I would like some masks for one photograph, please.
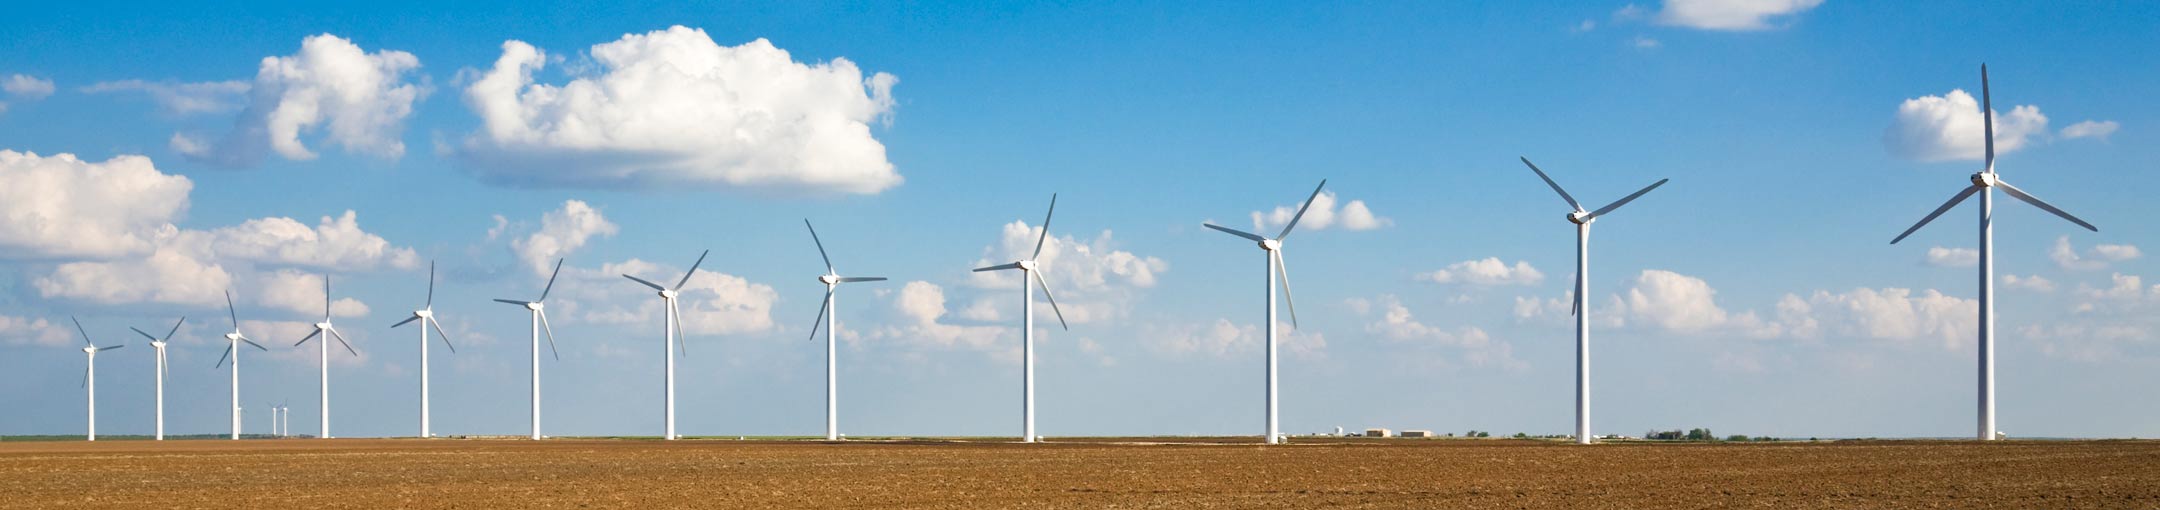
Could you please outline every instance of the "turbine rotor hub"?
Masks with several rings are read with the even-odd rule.
[[[1037,269],[1037,262],[1034,260],[1023,260],[1017,262],[1019,268],[1028,271],[1033,271]]]
[[[416,316],[424,318],[429,318],[433,316],[432,309],[426,309],[414,312]]]
[[[1971,182],[1975,185],[1985,187],[1994,187],[1999,181],[1996,175],[1991,172],[1979,172],[1972,175]]]
[[[1281,242],[1276,239],[1264,239],[1258,243],[1261,248],[1268,251],[1275,251],[1281,249]]]
[[[544,309],[544,304],[537,302],[533,302],[531,303],[527,303],[526,306],[529,310],[539,311]]]
[[[829,286],[839,283],[839,278],[837,275],[829,274],[818,276],[818,281]]]
[[[675,299],[678,295],[677,291],[673,290],[663,290],[659,292],[660,296],[667,299]]]
[[[97,349],[93,347],[85,347],[81,349],[88,354],[94,355]]]
[[[1565,218],[1570,222],[1578,224],[1588,224],[1595,220],[1589,217],[1589,213],[1582,211],[1575,211],[1568,214]]]
[[[235,331],[234,333],[230,333],[223,335],[227,340],[233,342],[239,342],[241,335]]]
[[[318,329],[322,329],[326,330],[331,328],[331,323],[326,321],[316,323],[315,326]]]

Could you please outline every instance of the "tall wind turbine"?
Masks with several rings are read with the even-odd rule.
[[[91,341],[87,333],[78,320],[71,316],[71,321],[73,321],[82,335],[86,345],[82,350],[86,355],[86,369],[82,386],[86,390],[88,414],[87,441],[96,441],[96,415],[94,375],[95,357],[98,352],[120,348],[125,345],[115,345],[104,347],[97,347]]]
[[[531,439],[542,440],[541,419],[540,359],[538,355],[538,349],[541,333],[546,332],[551,353],[559,362],[560,358],[553,338],[551,326],[548,324],[544,310],[544,300],[551,291],[552,285],[559,273],[564,260],[559,258],[554,270],[547,282],[539,299],[532,301],[523,301],[503,299],[495,299],[494,301],[522,306],[529,310],[531,316],[532,330],[531,358],[532,362]]]
[[[240,439],[240,340],[262,352],[271,352],[261,344],[257,344],[246,335],[240,335],[240,311],[233,309],[233,292],[228,289],[225,293],[225,313],[230,313],[233,320],[233,333],[225,333],[225,354],[220,354],[217,365],[210,365],[213,370],[225,364],[225,359],[233,359],[233,406],[227,409],[233,416],[233,441]]]
[[[335,328],[331,321],[331,300],[329,275],[324,274],[325,294],[325,313],[323,321],[315,324],[316,331],[294,344],[295,348],[318,336],[324,337],[323,341],[319,342],[320,379],[319,386],[320,392],[319,409],[320,413],[319,430],[319,438],[324,439],[330,438],[328,375],[329,368],[327,342],[333,337],[353,355],[357,357],[357,353]]]
[[[423,308],[414,312],[411,317],[393,325],[393,329],[415,321],[423,322],[419,328],[420,366],[420,438],[432,437],[430,425],[430,417],[428,353],[428,328],[432,325],[441,337],[442,342],[455,354],[455,349],[440,326],[432,310],[432,296],[435,279],[435,264],[431,261],[429,282],[426,303]]]
[[[885,277],[840,277],[810,222],[806,219],[805,224],[813,238],[828,271],[817,279],[826,286],[826,293],[817,319],[810,333],[810,339],[814,339],[821,324],[825,326],[827,355],[827,404],[826,441],[839,440],[837,425],[837,407],[836,322],[835,291],[837,286],[842,283],[884,281]]]
[[[170,339],[184,321],[186,317],[182,317],[165,337],[161,338],[153,336],[139,329],[131,327],[130,329],[150,340],[150,344],[155,350],[156,363],[155,367],[156,377],[155,410],[155,440],[163,441],[164,437],[164,381],[167,371],[167,357],[166,348]]]
[[[2000,179],[1994,170],[1995,156],[1993,136],[1991,99],[1985,64],[1981,68],[1983,91],[1983,110],[1986,141],[1984,170],[1970,176],[1971,185],[1963,189],[1947,202],[1891,241],[1894,245],[1977,192],[1980,196],[1979,217],[1980,229],[1979,270],[1978,423],[1977,437],[1981,440],[1997,439],[1994,361],[1994,303],[1993,274],[1992,189],[1999,187],[2007,194],[2094,232],[2098,231],[2096,227]]]
[[[1569,204],[1573,210],[1565,218],[1576,225],[1578,246],[1574,297],[1571,312],[1576,317],[1577,355],[1577,387],[1575,435],[1579,445],[1592,443],[1589,413],[1590,402],[1589,369],[1590,364],[1587,274],[1589,269],[1588,237],[1591,224],[1597,219],[1665,184],[1670,179],[1662,179],[1636,192],[1594,211],[1587,211],[1570,195],[1540,169],[1522,156],[1522,161]]]
[[[1265,279],[1266,287],[1266,319],[1265,324],[1267,349],[1266,432],[1265,443],[1276,444],[1281,440],[1278,416],[1278,377],[1275,287],[1278,280],[1282,283],[1285,300],[1288,304],[1293,328],[1297,327],[1297,321],[1294,304],[1287,278],[1287,270],[1281,254],[1283,240],[1294,228],[1327,183],[1323,180],[1276,237],[1270,238],[1208,223],[1202,224],[1207,227],[1256,242],[1264,252],[1267,266]]]
[[[681,290],[709,253],[707,249],[672,289],[625,273],[621,276],[654,289],[664,301],[664,319],[663,323],[664,337],[663,350],[665,359],[664,390],[664,440],[680,439],[676,432],[675,405],[675,349],[682,349],[686,357],[686,346],[682,343],[681,322],[677,298]]]
[[[1035,442],[1039,439],[1035,428],[1035,382],[1034,367],[1035,363],[1033,326],[1034,318],[1032,303],[1033,284],[1042,283],[1043,292],[1060,321],[1061,328],[1069,329],[1051,294],[1047,281],[1042,275],[1036,259],[1040,257],[1047,238],[1049,224],[1054,213],[1057,194],[1053,194],[1049,210],[1043,223],[1037,246],[1029,258],[1011,263],[974,269],[978,272],[1018,269],[1023,271],[1023,350],[1024,366],[1023,442]]]

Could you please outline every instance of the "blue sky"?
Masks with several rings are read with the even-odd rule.
[[[2155,5],[1688,1],[1324,6],[1260,2],[1216,8],[1115,3],[867,6],[811,3],[644,7],[506,4],[24,6],[0,31],[0,333],[0,434],[77,433],[84,423],[75,314],[101,343],[132,344],[99,357],[101,432],[149,432],[152,352],[126,328],[161,329],[188,315],[173,351],[167,414],[172,433],[225,431],[221,290],[234,289],[247,331],[278,353],[244,352],[242,393],[251,431],[266,426],[265,403],[289,400],[295,430],[315,430],[315,345],[291,348],[322,305],[311,274],[332,274],[341,327],[364,356],[332,355],[333,422],[340,437],[415,433],[418,350],[410,328],[387,329],[422,300],[428,260],[442,266],[436,305],[460,350],[432,357],[438,434],[522,434],[526,428],[526,314],[488,298],[531,298],[555,256],[570,260],[551,307],[564,359],[543,364],[549,434],[659,434],[659,299],[615,273],[676,279],[701,250],[713,249],[684,304],[692,332],[679,380],[684,434],[814,434],[823,426],[822,342],[806,342],[823,271],[800,220],[815,220],[842,273],[895,279],[841,288],[841,430],[851,434],[1018,435],[1018,282],[967,273],[1020,255],[1053,192],[1061,194],[1047,271],[1073,326],[1038,336],[1042,434],[1259,434],[1263,422],[1260,253],[1247,242],[1198,227],[1205,220],[1245,229],[1329,179],[1331,218],[1308,218],[1286,250],[1303,326],[1284,340],[1282,418],[1289,433],[1368,427],[1561,434],[1571,428],[1573,351],[1566,300],[1574,263],[1566,206],[1515,160],[1526,155],[1593,207],[1664,177],[1673,182],[1597,224],[1592,237],[1594,431],[1629,434],[1674,427],[1777,436],[1966,436],[1973,422],[1973,206],[1965,205],[1897,246],[1886,242],[1964,185],[1978,163],[1978,64],[1991,66],[2003,177],[2101,227],[2093,234],[2007,198],[1998,202],[1998,290],[2001,428],[2018,436],[2155,436],[2160,413],[2142,393],[2160,359],[2160,291],[2140,250],[2160,231],[2137,221],[2160,152],[2143,92],[2157,84]]]

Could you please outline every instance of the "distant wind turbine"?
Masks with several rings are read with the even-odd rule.
[[[323,321],[315,324],[316,331],[294,344],[295,348],[318,336],[324,337],[323,341],[319,342],[320,377],[319,384],[320,393],[319,408],[320,415],[319,428],[319,439],[330,439],[330,403],[328,387],[328,374],[329,368],[327,342],[333,337],[354,356],[358,355],[345,338],[336,330],[331,322],[331,299],[329,275],[324,274],[325,300],[325,313]]]
[[[1058,317],[1062,328],[1069,329],[1052,295],[1047,282],[1042,275],[1036,259],[1040,257],[1046,241],[1056,202],[1054,193],[1034,252],[1026,259],[1006,264],[974,269],[975,272],[981,272],[1018,269],[1023,271],[1023,354],[1024,364],[1023,431],[1022,442],[1038,442],[1035,423],[1035,379],[1034,368],[1035,362],[1033,326],[1034,318],[1032,303],[1033,285],[1038,282],[1042,284],[1043,293]]]
[[[104,347],[98,347],[93,344],[89,336],[78,320],[71,316],[71,321],[73,321],[82,335],[86,345],[82,350],[86,355],[86,367],[82,387],[86,391],[88,415],[88,421],[86,441],[96,441],[96,415],[94,373],[95,357],[98,352],[121,348],[125,345],[115,345]]]
[[[155,365],[156,381],[155,406],[155,440],[163,441],[164,437],[164,382],[167,372],[167,355],[166,348],[170,339],[185,320],[183,316],[165,337],[161,338],[153,336],[139,329],[130,327],[130,329],[150,340],[150,344],[155,350],[156,361]]]
[[[419,341],[420,353],[420,438],[433,437],[430,426],[430,402],[428,336],[428,330],[431,325],[441,337],[441,341],[455,354],[455,349],[442,329],[432,310],[432,297],[435,280],[435,265],[431,260],[427,299],[423,308],[414,312],[409,318],[392,325],[392,329],[416,321],[421,321]]]
[[[1278,415],[1278,351],[1276,325],[1275,286],[1278,280],[1282,283],[1285,300],[1288,304],[1293,328],[1297,326],[1295,307],[1287,277],[1287,270],[1282,257],[1282,241],[1289,234],[1309,208],[1325,186],[1327,180],[1323,180],[1276,237],[1270,238],[1209,223],[1203,223],[1206,227],[1253,241],[1264,251],[1267,267],[1265,278],[1266,288],[1266,311],[1265,316],[1267,376],[1266,401],[1266,431],[1265,444],[1278,444],[1281,440]]]
[[[243,342],[267,353],[267,349],[244,336],[239,330],[237,322],[237,314],[228,290],[224,293],[228,304],[228,310],[232,320],[233,331],[224,335],[228,342],[228,348],[214,367],[222,366],[227,358],[232,359],[231,378],[231,400],[229,409],[231,422],[231,440],[239,440],[242,433],[239,410],[239,355],[237,348]]]
[[[531,398],[531,440],[539,440],[543,438],[541,430],[541,406],[540,361],[538,350],[541,333],[546,332],[551,353],[559,362],[560,358],[552,333],[551,325],[548,324],[544,310],[544,301],[550,292],[563,264],[563,259],[559,258],[554,270],[547,282],[540,297],[533,301],[525,301],[502,299],[495,299],[496,302],[523,306],[530,311],[532,327],[531,359],[532,363]]]
[[[1972,195],[1979,194],[1981,198],[1979,209],[1980,241],[1978,269],[1979,274],[1978,331],[1978,440],[1997,440],[1994,359],[1994,332],[1993,243],[1992,220],[1993,210],[1992,189],[1999,187],[2007,194],[2094,232],[2098,231],[2096,227],[2002,180],[1995,171],[1995,152],[1994,148],[1991,99],[1985,64],[1981,68],[1983,87],[1983,108],[1985,132],[1985,166],[1983,171],[1970,175],[1971,184],[1910,228],[1891,241],[1894,245]]]
[[[664,380],[664,439],[669,440],[679,439],[676,429],[675,395],[675,350],[680,348],[687,357],[686,347],[683,342],[680,314],[678,304],[679,291],[695,273],[710,250],[706,250],[675,285],[671,288],[626,274],[622,276],[656,290],[664,302],[664,317],[663,324],[664,336],[663,351],[665,359]]]
[[[835,291],[840,283],[884,281],[886,277],[840,277],[837,272],[810,222],[806,218],[805,223],[828,270],[817,279],[826,286],[826,293],[817,319],[810,333],[810,339],[815,339],[820,324],[825,326],[827,345],[827,402],[826,441],[839,440],[837,425],[837,391],[836,336],[837,324],[836,320]]]
[[[1597,219],[1665,184],[1670,179],[1662,179],[1636,192],[1594,211],[1585,211],[1578,202],[1540,169],[1522,156],[1522,161],[1569,204],[1573,210],[1565,217],[1577,226],[1578,254],[1572,313],[1576,318],[1577,348],[1577,416],[1575,429],[1576,441],[1581,444],[1590,444],[1593,439],[1590,430],[1590,395],[1589,372],[1590,361],[1587,275],[1589,268],[1588,236],[1591,224]]]

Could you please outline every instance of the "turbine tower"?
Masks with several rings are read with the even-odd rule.
[[[1266,401],[1266,444],[1278,444],[1281,440],[1278,414],[1278,368],[1275,293],[1274,286],[1278,280],[1282,283],[1285,300],[1288,304],[1293,328],[1297,327],[1297,321],[1294,304],[1287,278],[1287,270],[1281,254],[1283,240],[1292,230],[1326,185],[1324,178],[1289,222],[1274,239],[1208,223],[1202,224],[1207,227],[1256,242],[1264,252],[1267,266],[1265,278],[1266,289],[1266,370],[1267,378]]]
[[[239,410],[239,359],[237,347],[243,342],[267,353],[267,349],[244,336],[238,328],[236,311],[228,290],[225,294],[234,330],[224,335],[230,345],[213,369],[223,365],[226,358],[232,358],[230,415],[232,428],[231,440],[239,440],[242,432]]]
[[[663,324],[664,336],[663,351],[665,359],[664,380],[664,440],[679,440],[676,430],[675,395],[675,349],[682,349],[684,356],[688,356],[683,341],[680,315],[677,299],[680,291],[709,254],[707,249],[672,289],[625,273],[621,276],[656,290],[664,302],[664,317]]]
[[[324,337],[324,341],[318,342],[320,367],[319,438],[324,439],[330,438],[328,375],[329,368],[327,342],[333,337],[353,355],[357,357],[357,351],[353,349],[344,337],[336,330],[331,322],[331,300],[329,275],[324,274],[325,298],[325,313],[323,321],[315,324],[316,331],[294,344],[295,348],[318,336]],[[239,421],[236,415],[235,423]]]
[[[531,440],[542,440],[541,423],[541,402],[540,369],[538,350],[541,333],[546,332],[551,354],[559,361],[560,357],[553,338],[551,326],[548,324],[544,310],[544,300],[551,291],[552,285],[559,274],[564,260],[559,258],[554,270],[547,282],[539,299],[532,301],[523,301],[503,299],[495,299],[496,302],[523,306],[530,312],[532,327],[531,359],[532,363]]]
[[[1049,225],[1054,212],[1057,194],[1053,194],[1050,207],[1042,226],[1043,231],[1038,238],[1038,244],[1029,258],[1011,263],[974,269],[978,272],[1018,269],[1023,271],[1023,355],[1024,363],[1023,430],[1022,441],[1030,443],[1038,441],[1035,423],[1035,366],[1032,296],[1034,283],[1041,283],[1043,292],[1059,319],[1061,328],[1070,330],[1052,295],[1047,282],[1042,275],[1036,259],[1041,256],[1047,238]]]
[[[429,282],[426,303],[422,308],[414,312],[409,318],[395,324],[391,328],[399,327],[417,320],[423,324],[419,327],[420,367],[420,438],[433,437],[430,426],[428,331],[429,326],[433,326],[444,344],[452,353],[456,352],[447,335],[442,329],[432,310],[432,297],[435,278],[435,264],[431,261]]]
[[[170,339],[184,321],[186,317],[182,317],[167,335],[161,339],[136,328],[130,327],[130,329],[150,340],[150,345],[155,349],[156,363],[155,367],[156,381],[155,404],[155,440],[163,441],[164,437],[164,380],[167,373],[167,361],[166,348]]]
[[[88,416],[88,421],[86,441],[96,441],[96,413],[94,375],[95,357],[98,352],[120,348],[125,345],[115,345],[104,347],[97,347],[91,341],[87,333],[78,320],[71,316],[71,320],[75,323],[82,335],[86,345],[82,350],[86,355],[86,370],[81,388],[86,389]]]
[[[837,424],[837,408],[836,321],[835,290],[840,283],[884,281],[885,277],[840,277],[810,222],[806,219],[805,224],[813,238],[828,271],[817,279],[826,286],[826,291],[817,320],[813,324],[809,338],[814,340],[820,325],[824,325],[826,333],[827,365],[827,402],[826,441],[835,441],[839,439]]]
[[[1571,312],[1576,317],[1577,377],[1577,388],[1575,434],[1577,444],[1589,444],[1593,441],[1590,428],[1590,399],[1589,368],[1590,364],[1587,274],[1589,269],[1588,237],[1591,224],[1597,219],[1665,184],[1670,179],[1662,179],[1636,192],[1594,211],[1587,211],[1570,195],[1540,169],[1522,156],[1521,160],[1574,209],[1565,217],[1575,225],[1577,232],[1577,263]]]
[[[1983,92],[1983,109],[1985,132],[1985,165],[1983,171],[1971,175],[1970,184],[1948,201],[1890,242],[1897,243],[1976,193],[1980,195],[1979,216],[1979,230],[1980,242],[1978,270],[1979,274],[1978,349],[1978,440],[1992,440],[1997,439],[1995,390],[1994,349],[1995,337],[1993,272],[1992,189],[1999,187],[2007,194],[2094,232],[2098,231],[2096,227],[2000,179],[1994,169],[1995,157],[1991,100],[1986,67],[1983,63],[1981,69]]]

